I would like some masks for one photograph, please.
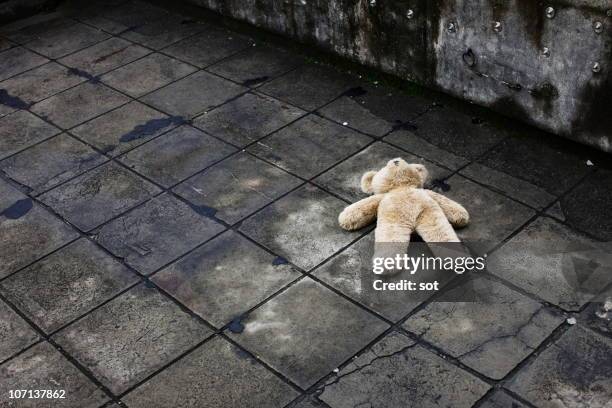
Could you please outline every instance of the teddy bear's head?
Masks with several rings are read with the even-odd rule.
[[[423,188],[428,175],[426,168],[420,164],[410,164],[400,158],[396,158],[389,161],[383,168],[378,171],[369,171],[364,174],[361,180],[361,188],[366,193],[374,193],[379,194],[388,192],[399,187],[408,187]]]

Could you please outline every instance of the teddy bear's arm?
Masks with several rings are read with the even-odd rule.
[[[437,202],[440,207],[443,211],[450,223],[455,227],[463,227],[467,225],[469,221],[469,213],[463,206],[456,202],[440,194],[430,190],[426,190],[432,199]]]
[[[377,194],[363,199],[346,207],[339,215],[338,220],[341,227],[346,230],[356,230],[362,228],[371,223],[376,219],[379,204],[385,194]]]

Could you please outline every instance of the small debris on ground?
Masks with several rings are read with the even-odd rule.
[[[588,165],[586,166],[594,166],[594,164],[591,160],[587,160],[586,164]]]
[[[567,324],[571,325],[575,325],[577,322],[576,318],[572,317],[571,317],[566,320]]]

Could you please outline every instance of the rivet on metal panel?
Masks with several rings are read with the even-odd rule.
[[[541,52],[543,56],[548,58],[550,55],[550,49],[547,47],[543,47]]]
[[[599,62],[594,62],[592,66],[592,71],[595,73],[599,73],[601,70],[601,66]]]
[[[493,30],[498,33],[502,31],[502,23],[497,21],[493,23]]]
[[[603,32],[603,23],[599,21],[595,21],[593,24],[593,28],[595,32],[595,33],[599,34]]]
[[[447,25],[447,31],[451,33],[454,33],[456,30],[456,23],[451,21]]]
[[[406,14],[406,18],[408,19],[412,19],[414,16],[414,11],[412,9],[408,9],[410,10],[407,10]]]
[[[550,6],[545,9],[545,11],[546,17],[550,19],[554,18],[556,12],[554,8]]]

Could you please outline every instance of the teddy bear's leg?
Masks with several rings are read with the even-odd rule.
[[[416,231],[424,241],[429,243],[446,242],[460,242],[458,237],[452,226],[449,222],[444,212],[440,209],[428,209],[423,211],[416,227]]]
[[[339,215],[338,220],[341,227],[346,230],[357,230],[373,222],[376,218],[379,204],[384,195],[380,194],[377,194],[361,200],[346,207]]]
[[[427,192],[437,203],[440,207],[444,213],[446,217],[451,224],[456,227],[463,227],[467,225],[469,221],[469,213],[463,206],[456,202],[440,194],[430,190],[427,190]]]

